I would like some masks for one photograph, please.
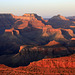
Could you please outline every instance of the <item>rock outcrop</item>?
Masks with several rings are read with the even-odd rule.
[[[59,15],[52,17],[51,19],[63,20],[68,20],[70,19],[66,19],[66,17]]]
[[[48,20],[44,20],[41,16],[39,16],[36,14],[25,14],[22,16],[17,16],[10,14],[0,14],[0,32],[5,32],[2,34],[0,34],[0,67],[0,74],[4,75],[9,74],[15,74],[19,75],[20,74],[29,75],[34,74],[41,75],[45,74],[46,75],[65,74],[69,74],[74,73],[75,63],[75,32],[74,25],[75,23],[73,21],[75,20],[68,19],[60,15],[55,16],[52,18]],[[13,67],[18,67],[16,68],[11,68]],[[1,64],[5,64],[3,65],[1,65]],[[8,66],[5,66],[6,65]]]
[[[5,29],[5,33],[13,35],[19,35],[19,30],[15,30],[14,28],[10,29]]]
[[[14,28],[10,29],[5,29],[5,33],[7,33],[13,35],[13,32]]]
[[[53,28],[69,28],[69,26],[74,25],[75,25],[71,20],[67,19],[63,16],[59,15],[58,15],[56,16],[55,16],[49,19],[47,23],[51,25],[52,25]]]
[[[74,37],[75,35],[73,31],[74,30],[68,29],[60,29],[65,32],[65,35],[70,34],[69,35],[72,37]],[[68,38],[70,37],[68,36],[67,36]],[[67,33],[67,34],[66,34],[66,33]]]
[[[17,54],[9,55],[11,54],[7,55],[0,56],[0,63],[2,63],[12,67],[22,66],[26,66],[30,64],[30,62],[37,61],[45,58],[45,59],[49,58],[53,58],[67,56],[73,54],[75,50],[74,51],[75,48],[72,49],[72,47],[68,48],[70,47],[67,48],[62,46],[60,47],[49,47],[43,46],[45,47],[37,46],[20,46],[20,49],[18,53]]]
[[[53,41],[51,41],[47,44],[44,46],[53,46],[60,45],[60,43],[55,41],[54,39]]]

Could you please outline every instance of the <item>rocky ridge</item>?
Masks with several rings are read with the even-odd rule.
[[[28,75],[32,74],[36,75],[40,74],[38,75],[44,75],[48,74],[46,75],[50,74],[57,75],[58,74],[59,75],[63,74],[67,75],[71,74],[74,75],[75,73],[75,61],[73,56],[75,55],[72,55],[72,56],[57,58],[49,59],[51,58],[40,60],[41,61],[37,61],[30,63],[31,64],[25,67],[21,66],[22,67],[14,68],[8,67],[4,65],[0,65],[0,74],[15,74],[15,75],[19,74],[26,75],[24,74]]]
[[[42,18],[43,17],[36,15],[38,14],[25,14],[22,16],[16,16],[12,14],[0,14],[0,26],[1,32],[3,31],[2,35],[1,33],[0,36],[0,64],[4,64],[5,65],[0,65],[0,71],[1,75],[3,72],[5,75],[5,72],[9,74],[10,71],[10,74],[19,74],[17,73],[24,74],[40,74],[57,74],[61,75],[59,74],[74,74],[74,70],[75,66],[74,67],[75,61],[74,63],[75,49],[75,35],[74,24],[73,20],[65,18],[64,16],[59,15],[55,16],[47,21]],[[17,68],[9,68],[11,67],[19,67]],[[7,67],[8,65],[10,67]],[[6,68],[8,69],[3,69]],[[6,64],[7,66],[5,66]],[[21,67],[22,66],[24,67]]]

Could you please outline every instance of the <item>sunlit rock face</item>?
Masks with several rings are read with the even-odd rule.
[[[20,42],[24,44],[30,44],[28,43],[36,44],[34,43],[41,45],[39,44],[43,44],[44,45],[53,40],[56,40],[57,42],[61,42],[65,43],[63,42],[68,43],[66,42],[70,40],[70,39],[75,37],[74,31],[75,33],[74,29],[68,29],[70,28],[66,29],[62,28],[63,26],[64,28],[64,21],[68,22],[66,23],[65,24],[67,27],[67,23],[69,24],[71,21],[67,20],[64,16],[59,15],[55,16],[48,20],[52,21],[50,23],[52,24],[49,24],[46,22],[45,21],[42,17],[37,15],[38,14],[30,13],[26,13],[28,14],[24,14],[23,16],[16,16],[12,14],[0,14],[1,18],[2,17],[1,19],[2,21],[0,23],[1,29],[4,28],[3,32],[5,33],[8,33],[14,35],[14,39],[13,37],[14,41],[16,39],[20,40]],[[59,25],[59,28],[53,28],[53,25],[57,26]],[[9,37],[11,41],[12,43],[13,41],[11,39],[11,37]],[[59,22],[60,23],[62,24],[60,26]],[[3,18],[4,18],[3,21],[2,18]],[[4,34],[6,35],[8,34]],[[53,24],[54,23],[56,24]]]
[[[5,33],[9,34],[14,35],[14,34],[19,35],[19,30],[15,30],[14,28],[10,29],[5,29]]]
[[[49,46],[60,45],[60,43],[55,41],[54,39],[53,41],[51,41],[47,44],[44,46]]]
[[[16,16],[12,14],[0,14],[0,22],[1,20],[0,25],[2,28],[1,24],[2,24],[4,25],[2,26],[7,26],[11,27],[11,25],[17,23],[15,22],[24,20],[28,21],[37,20],[44,21],[44,19],[40,16],[36,15],[38,14],[30,13],[32,14],[25,14],[22,16]],[[4,22],[5,23],[3,23],[3,22]]]
[[[55,75],[54,73],[62,74],[67,73],[69,75],[69,72],[73,72],[75,67],[74,65],[75,65],[74,59],[75,55],[75,29],[73,20],[65,18],[64,16],[59,15],[55,16],[48,20],[44,20],[42,17],[37,15],[37,14],[32,13],[28,13],[21,16],[16,16],[12,14],[0,14],[0,33],[2,32],[2,34],[0,34],[0,60],[0,64],[4,64],[5,65],[0,65],[0,74],[6,73],[8,74],[22,74],[27,75],[37,73],[37,75],[44,75],[42,74],[51,75]],[[12,67],[18,67],[16,68],[10,68]],[[5,66],[6,65],[8,66]],[[14,70],[14,73],[13,72]]]
[[[42,45],[42,44],[44,45],[48,43],[53,40],[54,40],[61,43],[67,43],[70,39],[75,37],[74,30],[75,29],[69,29],[71,28],[66,29],[62,28],[64,25],[64,21],[67,21],[69,24],[69,20],[68,20],[63,16],[59,15],[52,17],[54,18],[48,19],[52,21],[50,22],[52,22],[56,24],[52,24],[49,24],[46,22],[45,21],[42,17],[37,15],[38,14],[30,13],[31,14],[27,13],[28,14],[24,14],[23,16],[16,16],[12,14],[0,14],[2,18],[4,15],[4,19],[1,21],[4,21],[0,24],[4,25],[6,24],[6,26],[3,26],[4,30],[3,29],[4,35],[1,37],[5,37],[8,38],[7,35],[12,34],[13,36],[10,35],[9,39],[11,43],[12,42],[14,41],[10,39],[13,37],[14,40],[17,40],[14,42],[18,41],[18,44],[21,43],[21,45],[26,44],[33,44]],[[56,25],[59,25],[59,26],[59,28],[53,28],[53,25],[58,26]],[[63,24],[63,25],[60,25],[58,23],[60,23],[62,20],[62,23],[60,24]],[[13,21],[14,20],[16,21]],[[55,21],[56,19],[56,22]],[[5,24],[4,23],[5,21]],[[1,28],[2,30],[2,27]]]
[[[38,14],[30,13],[26,13],[28,14],[24,14],[23,16],[13,16],[13,18],[17,19],[28,20],[26,21],[37,20],[44,20],[42,17],[37,15]]]

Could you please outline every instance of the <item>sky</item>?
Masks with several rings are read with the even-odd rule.
[[[45,18],[49,17],[48,18],[58,14],[60,14],[64,16],[75,16],[75,0],[0,0],[0,13],[11,13],[18,16],[21,16],[26,13],[34,13],[39,14],[37,15],[44,17]]]

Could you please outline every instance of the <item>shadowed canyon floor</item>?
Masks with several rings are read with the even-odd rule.
[[[75,18],[70,17],[72,18],[67,17],[67,18],[63,16],[59,15],[53,17],[47,20],[45,20],[40,16],[39,16],[36,14],[25,14],[22,16],[16,16],[12,14],[0,14],[0,74],[3,75],[23,75],[63,75],[70,75],[68,74],[74,75],[75,73],[75,38]]]

